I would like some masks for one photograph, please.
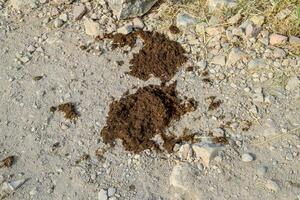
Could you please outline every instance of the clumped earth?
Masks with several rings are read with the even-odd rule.
[[[185,55],[185,51],[179,43],[175,41],[172,41],[162,34],[155,32],[142,31],[138,31],[127,35],[118,34],[106,36],[113,39],[113,44],[114,48],[118,47],[122,47],[126,45],[133,47],[135,44],[138,37],[142,39],[144,43],[143,48],[137,53],[133,54],[133,57],[130,62],[131,65],[129,74],[145,81],[149,79],[153,75],[159,78],[164,82],[170,81],[179,68],[187,61],[187,57]]]
[[[159,149],[158,144],[153,139],[155,135],[160,134],[164,142],[164,146],[166,150],[171,151],[176,142],[184,140],[191,140],[192,137],[175,138],[170,136],[165,135],[165,131],[172,121],[177,120],[186,113],[195,109],[196,103],[192,100],[185,103],[177,97],[178,95],[175,89],[177,83],[174,83],[168,86],[159,86],[151,85],[140,89],[134,94],[123,96],[119,101],[115,101],[110,105],[110,109],[107,120],[107,124],[101,132],[104,142],[113,145],[116,139],[121,139],[126,150],[137,153],[149,148]]]

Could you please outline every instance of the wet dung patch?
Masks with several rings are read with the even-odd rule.
[[[167,151],[172,151],[174,144],[185,139],[186,138],[175,138],[170,136],[166,136],[165,133],[166,128],[169,127],[172,121],[180,119],[180,117],[188,112],[193,111],[195,108],[196,103],[192,100],[185,102],[178,98],[178,95],[175,89],[176,83],[166,86],[158,86],[152,85],[141,88],[138,89],[136,93],[123,96],[119,101],[115,101],[111,104],[107,119],[107,125],[101,130],[101,135],[105,143],[113,145],[117,139],[121,139],[123,145],[126,150],[138,153],[146,149],[159,149],[158,145],[153,140],[155,135],[159,134],[164,141],[164,146]]]
[[[137,38],[141,38],[144,44],[141,50],[137,53],[133,54],[133,57],[130,62],[131,65],[129,74],[140,79],[147,81],[152,75],[159,78],[164,82],[170,81],[176,73],[179,68],[187,61],[187,57],[185,55],[185,51],[181,45],[177,41],[172,41],[162,34],[154,32],[139,31],[126,35],[118,34],[105,36],[113,40],[113,48],[128,46],[133,47],[136,43]]]

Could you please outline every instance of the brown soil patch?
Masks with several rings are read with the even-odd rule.
[[[52,106],[50,109],[51,112],[55,112],[57,110],[62,112],[66,115],[63,116],[67,119],[69,119],[73,120],[77,118],[78,116],[79,118],[79,116],[78,112],[77,112],[74,104],[70,102],[62,104],[60,104],[60,105],[56,107]]]
[[[180,29],[176,26],[175,25],[172,25],[169,27],[169,31],[173,34],[179,34],[180,33]]]
[[[105,37],[113,40],[113,48],[119,47],[123,47],[126,45],[132,47],[135,45],[137,37],[139,37],[144,41],[144,45],[142,49],[137,53],[133,54],[133,58],[130,62],[131,65],[129,74],[136,77],[146,81],[153,75],[159,78],[164,82],[168,81],[174,76],[178,69],[180,67],[187,61],[187,57],[184,55],[185,51],[179,43],[174,41],[169,40],[165,35],[156,32],[152,33],[152,32],[137,31],[128,35],[117,34],[113,35],[108,35]]]
[[[176,138],[164,135],[166,129],[172,121],[177,120],[186,113],[194,110],[197,104],[192,99],[185,103],[177,97],[177,93],[175,89],[176,83],[169,86],[156,86],[152,85],[138,89],[136,93],[124,96],[118,101],[114,101],[110,106],[110,110],[108,114],[107,125],[102,129],[101,134],[104,142],[113,145],[116,139],[121,139],[125,149],[137,153],[147,149],[153,148],[158,149],[158,145],[152,140],[155,135],[160,134],[164,142],[165,149],[171,152],[175,143],[184,140],[190,140],[190,138]]]

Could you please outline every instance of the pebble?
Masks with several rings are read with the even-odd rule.
[[[186,160],[192,156],[192,150],[190,144],[185,144],[183,145],[179,148],[178,153],[177,152],[179,158],[182,160]]]
[[[262,102],[260,103],[264,102],[264,98],[263,89],[262,88],[258,88],[254,90],[253,101],[258,102]]]
[[[143,20],[140,18],[134,18],[133,21],[133,27],[137,29],[143,29],[145,25],[144,24]]]
[[[265,176],[265,175],[267,172],[268,168],[266,166],[262,166],[258,168],[257,171],[257,175],[261,177]]]
[[[107,195],[108,193],[108,197],[111,197],[115,195],[116,191],[117,190],[113,187],[109,187],[111,188],[108,188]]]
[[[279,187],[278,183],[273,180],[267,180],[266,185],[265,183],[266,188],[275,192],[279,191],[280,189],[280,185]]]
[[[260,27],[261,26],[264,24],[265,18],[263,15],[259,16],[260,15],[253,15],[255,16],[251,17],[250,21],[251,20],[255,25]]]
[[[127,23],[129,24],[126,24],[118,29],[117,32],[122,34],[126,35],[132,32],[133,31],[133,27],[132,23]]]
[[[22,179],[20,180],[8,182],[4,182],[2,185],[2,189],[6,191],[8,190],[13,191],[17,189],[26,182],[26,179]]]
[[[29,53],[33,53],[36,49],[33,45],[29,45],[27,48],[27,50]]]
[[[59,28],[59,27],[63,26],[64,22],[64,21],[58,18],[56,18],[53,23],[55,28]]]
[[[270,35],[270,44],[273,45],[280,45],[286,43],[286,42],[288,38],[285,36],[278,34],[274,34],[276,33]]]
[[[197,159],[201,159],[205,167],[208,167],[210,162],[212,161],[217,154],[220,149],[221,151],[221,148],[212,144],[207,144],[195,143],[197,144],[193,144],[192,147],[193,150]]]
[[[191,15],[188,13],[184,12],[180,12],[177,16],[176,21],[176,25],[179,26],[184,26],[195,25],[197,22],[196,18]]]
[[[220,55],[213,57],[213,58],[211,62],[211,63],[216,65],[225,66],[226,62],[226,57],[222,55]]]
[[[76,5],[73,9],[73,14],[74,20],[79,20],[85,15],[86,11],[87,11],[85,6],[83,5],[85,4],[78,4],[80,5]]]
[[[235,15],[228,19],[227,22],[231,24],[235,24],[239,22],[242,17],[243,16],[239,13]]]
[[[98,200],[108,200],[107,191],[103,189],[101,189],[98,193]]]
[[[299,47],[300,45],[300,38],[299,37],[291,36],[289,38],[289,42],[292,46],[296,46]]]
[[[86,17],[84,17],[84,21],[85,31],[87,35],[93,36],[97,36],[101,35],[100,26],[100,24]]]
[[[286,55],[286,53],[283,49],[279,48],[275,48],[273,54],[274,57],[277,58],[284,58]]]
[[[227,61],[227,65],[233,65],[237,63],[239,61],[245,57],[245,53],[238,48],[233,48],[229,54],[228,57]]]
[[[249,153],[244,153],[242,156],[242,161],[245,162],[250,162],[254,160],[254,157]]]

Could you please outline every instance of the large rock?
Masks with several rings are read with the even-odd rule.
[[[135,17],[144,15],[145,13],[149,11],[152,7],[158,0],[109,0],[108,3],[111,8],[112,9],[114,14],[120,19],[132,18]]]

